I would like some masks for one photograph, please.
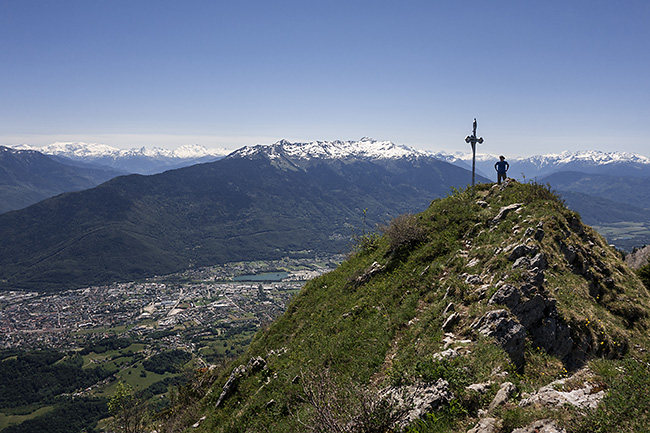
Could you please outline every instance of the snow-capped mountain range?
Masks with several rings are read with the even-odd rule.
[[[646,164],[650,164],[650,158],[637,154],[625,152],[578,151],[577,152],[566,151],[554,154],[537,155],[529,157],[524,157],[508,158],[513,161],[527,161],[534,162],[541,167],[552,165],[560,165],[578,162],[583,162],[601,165],[622,162],[629,162]],[[460,160],[467,162],[471,162],[472,154],[460,152],[450,153],[439,152],[434,154],[437,158],[453,162]],[[476,154],[476,161],[497,161],[500,155],[486,154],[479,154]]]
[[[368,137],[364,137],[358,141],[317,141],[302,143],[292,143],[286,140],[281,140],[271,145],[246,146],[235,151],[229,156],[236,157],[248,157],[260,154],[264,154],[272,158],[287,157],[291,159],[344,159],[348,158],[369,159],[391,159],[418,156],[432,156],[427,152],[418,150],[402,145],[398,145],[390,141],[378,141]]]
[[[15,149],[36,151],[49,155],[66,158],[72,161],[105,166],[131,173],[149,174],[200,163],[213,161],[221,158],[232,151],[223,148],[209,149],[200,145],[185,145],[173,150],[156,147],[150,149],[144,148],[122,149],[99,143],[67,142],[58,142],[41,147],[36,147],[24,144],[8,146]]]
[[[107,166],[133,173],[149,174],[199,163],[214,161],[228,155],[232,157],[250,157],[263,154],[270,158],[284,157],[293,160],[326,159],[392,159],[410,157],[432,157],[471,170],[472,154],[464,152],[449,153],[420,150],[386,141],[364,137],[359,140],[314,141],[301,143],[282,140],[272,144],[263,144],[243,147],[233,152],[224,148],[210,149],[200,145],[186,145],[173,150],[158,148],[145,148],[121,149],[103,144],[89,143],[55,143],[41,147],[22,145],[8,146],[17,149],[38,151],[45,154],[67,158],[74,161]],[[633,176],[650,176],[650,158],[638,154],[623,152],[589,151],[567,152],[506,159],[511,163],[509,173],[512,177],[533,179],[559,171],[577,171],[603,174]],[[498,155],[476,154],[476,172],[490,178],[494,177],[494,164],[498,159]]]
[[[357,141],[317,141],[302,143],[294,143],[284,140],[268,145],[246,146],[232,153],[229,157],[252,157],[256,155],[264,155],[270,158],[287,158],[292,160],[327,159],[344,159],[348,158],[365,159],[392,159],[410,157],[432,157],[471,170],[472,154],[459,152],[453,153],[427,151],[415,149],[388,141],[380,141],[365,137]],[[628,176],[650,176],[650,158],[638,154],[621,152],[581,151],[575,152],[566,151],[561,153],[521,157],[508,159],[511,169],[509,173],[511,177],[532,179],[548,175],[560,171],[575,171],[602,174]],[[494,165],[500,156],[488,154],[476,154],[476,167],[477,173],[489,178],[494,177]]]
[[[548,175],[560,171],[573,171],[622,176],[650,176],[650,158],[638,154],[623,152],[605,152],[589,150],[576,152],[566,151],[560,153],[540,155],[536,155],[529,157],[506,158],[510,165],[509,175],[514,178],[526,178],[531,179]],[[476,154],[476,171],[490,178],[494,177],[494,163],[499,160],[499,155],[483,154]],[[433,155],[438,158],[456,165],[471,169],[472,159],[472,153],[446,153],[440,152]]]
[[[157,147],[150,149],[144,147],[128,149],[122,149],[99,143],[69,142],[58,142],[41,147],[36,147],[24,144],[9,146],[20,150],[34,150],[45,154],[54,155],[72,158],[84,158],[88,159],[105,157],[109,156],[118,157],[127,157],[136,155],[157,158],[174,158],[178,159],[199,158],[210,156],[222,157],[231,152],[226,149],[209,149],[200,145],[184,145],[174,150],[165,149]]]
[[[245,146],[235,151],[231,155],[241,157],[264,153],[272,157],[285,156],[303,159],[319,158],[326,159],[357,158],[386,159],[407,157],[432,156],[444,161],[452,163],[467,163],[471,164],[472,154],[460,152],[452,153],[427,151],[396,144],[390,141],[380,141],[367,137],[357,141],[316,141],[301,143],[294,143],[284,140],[268,145]],[[557,154],[536,155],[529,157],[520,157],[509,159],[514,163],[522,163],[531,164],[541,169],[551,167],[555,168],[577,163],[588,165],[600,166],[621,163],[626,163],[650,165],[650,158],[638,154],[623,152],[580,151],[576,152],[567,151]],[[499,155],[485,154],[476,154],[476,162],[493,163],[499,159]]]

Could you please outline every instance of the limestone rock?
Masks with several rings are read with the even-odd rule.
[[[460,316],[458,312],[454,312],[446,319],[442,326],[442,329],[446,331],[450,330],[460,319]]]
[[[566,430],[560,428],[556,425],[555,420],[545,419],[543,420],[538,420],[527,426],[523,428],[514,429],[511,433],[566,433]]]
[[[556,388],[565,384],[568,379],[561,379],[541,388],[535,393],[521,401],[518,406],[523,407],[533,405],[537,405],[549,407],[559,407],[568,404],[576,407],[580,409],[595,409],[605,395],[605,391],[596,387],[595,385],[588,383],[584,383],[583,387],[567,391],[559,391]]]
[[[219,407],[222,402],[236,389],[238,382],[244,375],[262,370],[266,367],[266,362],[262,357],[258,356],[250,359],[246,366],[240,365],[234,369],[226,382],[218,399],[215,405],[215,408]]]
[[[516,388],[514,384],[510,382],[505,382],[501,384],[500,388],[490,404],[487,411],[491,411],[507,402],[516,390]]]
[[[525,328],[520,324],[508,310],[491,310],[473,324],[472,328],[476,329],[483,334],[496,340],[497,344],[506,351],[517,368],[521,368],[524,363],[525,336],[526,336]]]
[[[494,418],[482,418],[474,428],[470,429],[467,433],[498,433],[501,429],[501,421]]]
[[[243,364],[234,369],[226,382],[218,399],[215,405],[215,408],[219,407],[222,402],[233,392],[236,387],[237,383],[241,377],[245,374],[246,368]]]
[[[438,379],[437,383],[430,385],[414,385],[397,388],[389,388],[386,392],[387,396],[392,399],[400,406],[406,406],[410,407],[410,411],[403,420],[399,423],[399,427],[403,428],[420,418],[429,413],[435,411],[448,404],[454,397],[449,388],[449,383],[443,379]]]
[[[519,289],[509,284],[505,284],[499,288],[490,299],[487,304],[493,305],[495,304],[508,306],[507,307],[512,310],[521,302],[521,293]]]
[[[198,428],[203,421],[207,418],[206,416],[202,416],[197,422],[192,425],[192,428]]]
[[[453,312],[455,312],[455,307],[453,303],[449,303],[446,307],[442,314],[445,316],[450,313]]]
[[[530,260],[527,256],[523,256],[516,259],[512,266],[512,269],[522,269],[520,268],[526,269],[530,268]]]
[[[533,344],[562,359],[568,356],[572,351],[574,345],[569,326],[559,319],[556,300],[546,295],[539,285],[530,283],[518,287],[508,284],[502,285],[487,302],[492,305],[505,305],[533,339]],[[565,360],[571,363],[575,360]]]
[[[375,261],[371,265],[363,274],[354,280],[354,287],[360,286],[366,283],[374,276],[384,271],[385,266],[381,265]]]
[[[628,265],[634,269],[638,269],[647,264],[650,263],[650,244],[644,247],[625,256],[625,261]]]
[[[434,353],[433,358],[434,360],[451,359],[458,357],[459,355],[457,351],[451,348],[448,349],[442,352]]]
[[[544,253],[540,252],[539,252],[531,259],[530,264],[530,268],[533,269],[537,268],[538,269],[542,270],[546,269],[547,265],[546,257],[545,257]]]
[[[266,366],[266,362],[262,357],[258,356],[257,357],[251,358],[248,363],[246,367],[246,371],[253,373],[261,370],[265,368]]]
[[[488,392],[490,388],[494,383],[493,381],[487,381],[489,382],[482,383],[472,384],[466,387],[466,389],[477,392],[480,394],[484,394]]]
[[[490,222],[491,225],[495,225],[499,223],[501,220],[505,219],[510,212],[515,211],[521,208],[524,205],[521,203],[516,203],[500,208],[499,212]]]
[[[506,248],[506,250],[511,250],[508,256],[508,260],[513,261],[525,256],[536,254],[538,251],[538,247],[534,245],[530,246],[526,244],[520,244]]]

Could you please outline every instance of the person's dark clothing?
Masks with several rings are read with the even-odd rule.
[[[497,162],[496,162],[494,167],[497,172],[497,180],[498,184],[501,184],[501,181],[506,179],[507,175],[506,174],[509,168],[509,163],[503,159]]]
[[[495,168],[498,174],[499,173],[506,173],[509,167],[509,163],[507,161],[503,160],[504,161],[499,161],[495,163]]]

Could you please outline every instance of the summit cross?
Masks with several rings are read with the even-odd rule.
[[[483,137],[478,137],[478,139],[476,135],[477,123],[476,118],[474,118],[473,125],[473,132],[471,136],[466,136],[465,141],[471,144],[473,153],[472,162],[472,188],[475,183],[475,161],[476,147],[476,143],[483,144]]]

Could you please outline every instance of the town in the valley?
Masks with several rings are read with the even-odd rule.
[[[300,290],[306,281],[333,269],[342,259],[338,256],[328,256],[315,259],[287,259],[271,261],[241,262],[190,270],[177,274],[134,282],[125,282],[52,293],[14,291],[0,292],[0,348],[73,350],[110,337],[125,338],[192,352],[207,359],[240,353],[256,330],[262,325],[271,321],[285,310],[288,303]]]

